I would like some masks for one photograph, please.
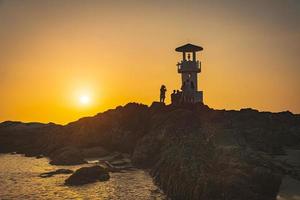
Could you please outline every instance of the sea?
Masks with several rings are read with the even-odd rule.
[[[0,154],[0,200],[7,200],[14,199],[29,200],[33,199],[42,200],[79,199],[116,200],[165,200],[166,198],[162,191],[155,185],[147,171],[137,169],[121,172],[110,173],[111,179],[105,182],[98,182],[80,186],[64,186],[64,180],[71,175],[65,174],[57,175],[47,178],[43,178],[39,177],[40,174],[46,172],[53,171],[60,168],[75,170],[81,167],[91,165],[93,164],[88,164],[72,166],[57,166],[49,165],[49,160],[46,158],[39,158],[27,157],[16,154]]]
[[[27,157],[17,154],[0,154],[0,200],[9,200],[13,199],[28,200],[67,200],[71,199],[78,200],[132,200],[167,200],[166,196],[163,193],[154,183],[148,172],[143,170],[137,169],[120,172],[110,173],[111,179],[105,182],[98,182],[80,186],[65,186],[64,181],[70,174],[62,174],[47,178],[38,177],[41,173],[53,171],[61,168],[75,170],[85,166],[91,166],[94,164],[88,164],[72,166],[58,166],[50,165],[48,158],[42,158],[38,159],[33,157]],[[290,177],[284,177],[277,200],[300,200],[300,182]]]

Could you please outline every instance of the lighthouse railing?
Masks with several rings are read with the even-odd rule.
[[[199,61],[193,61],[187,60],[189,61],[183,60],[181,62],[177,64],[178,72],[178,73],[187,72],[197,72],[197,73],[201,72],[201,62]]]

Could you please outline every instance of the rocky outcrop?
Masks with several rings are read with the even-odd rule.
[[[74,186],[82,185],[95,182],[98,181],[105,181],[109,180],[110,177],[109,174],[106,169],[100,166],[94,166],[90,167],[83,167],[75,171],[70,177],[65,180],[65,185]]]
[[[101,146],[110,151],[117,151],[121,152],[130,153],[133,151],[138,140],[146,134],[148,129],[149,123],[149,109],[146,105],[131,103],[123,107],[118,107],[113,110],[109,110],[103,113],[97,115],[93,117],[83,118],[75,122],[70,123],[63,128],[62,134],[58,135],[58,140],[61,140],[61,138],[67,138],[65,142],[70,145],[76,146],[80,148],[88,148],[97,146]]]
[[[22,154],[26,156],[38,156],[43,155],[47,156],[51,151],[55,150],[58,146],[62,147],[60,141],[55,140],[54,136],[61,132],[63,126],[51,123],[47,124],[37,123],[26,123],[6,121],[7,122],[0,123],[0,153],[7,153],[16,152]]]
[[[263,165],[263,160],[252,152],[245,152],[245,150],[233,147],[210,147],[206,146],[206,148],[198,147],[199,142],[192,142],[188,148],[184,143],[179,148],[174,146],[167,150],[167,155],[162,156],[153,168],[151,172],[155,180],[172,199],[208,199],[212,200],[227,199],[238,200],[242,199],[249,200],[254,200],[275,199],[280,187],[282,175],[281,171],[269,165]],[[190,154],[195,151],[199,152],[196,154]]]
[[[52,164],[78,164],[84,162],[84,157],[101,157],[107,155],[105,161],[116,170],[118,165],[126,166],[127,156],[117,157],[126,153],[135,166],[149,169],[156,183],[173,199],[207,199],[214,200],[225,199],[262,200],[275,199],[283,176],[290,176],[298,180],[299,171],[291,164],[276,160],[276,156],[282,156],[287,153],[287,149],[300,149],[300,116],[287,112],[276,113],[266,112],[260,112],[249,108],[238,111],[214,110],[202,104],[186,105],[166,105],[159,103],[155,103],[149,107],[140,104],[130,103],[128,105],[104,112],[92,117],[83,118],[64,126],[49,124],[37,124],[25,125],[21,123],[8,122],[0,125],[0,152],[17,152],[35,156],[40,155],[49,156]],[[115,155],[111,152],[122,152]]]

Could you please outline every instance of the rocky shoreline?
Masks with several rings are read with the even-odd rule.
[[[175,106],[171,105],[167,106],[159,103],[153,103],[150,107],[141,104],[131,103],[125,106],[110,110],[92,117],[87,117],[63,126],[54,124],[26,123],[6,121],[0,124],[0,153],[10,153],[14,152],[37,157],[47,156],[50,160],[50,164],[61,165],[71,165],[84,163],[91,157],[105,157],[102,161],[113,170],[120,170],[129,168],[133,166],[150,169],[152,175],[155,181],[171,199],[204,199],[217,200],[222,199],[241,200],[261,200],[276,199],[284,176],[300,181],[300,166],[296,163],[283,158],[291,152],[300,150],[300,116],[287,112],[276,113],[266,112],[261,112],[251,109],[244,109],[237,111],[215,110],[201,104]]]

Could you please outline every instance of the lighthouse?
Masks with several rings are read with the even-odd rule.
[[[180,75],[181,73],[182,88],[183,88],[188,85],[189,85],[187,89],[186,90],[190,91],[189,94],[192,98],[194,103],[195,102],[199,102],[203,103],[203,91],[198,91],[198,75],[201,71],[201,63],[196,57],[196,52],[202,51],[203,49],[202,47],[191,44],[188,43],[175,49],[175,51],[183,53],[182,54],[182,59],[177,65],[177,70]]]

